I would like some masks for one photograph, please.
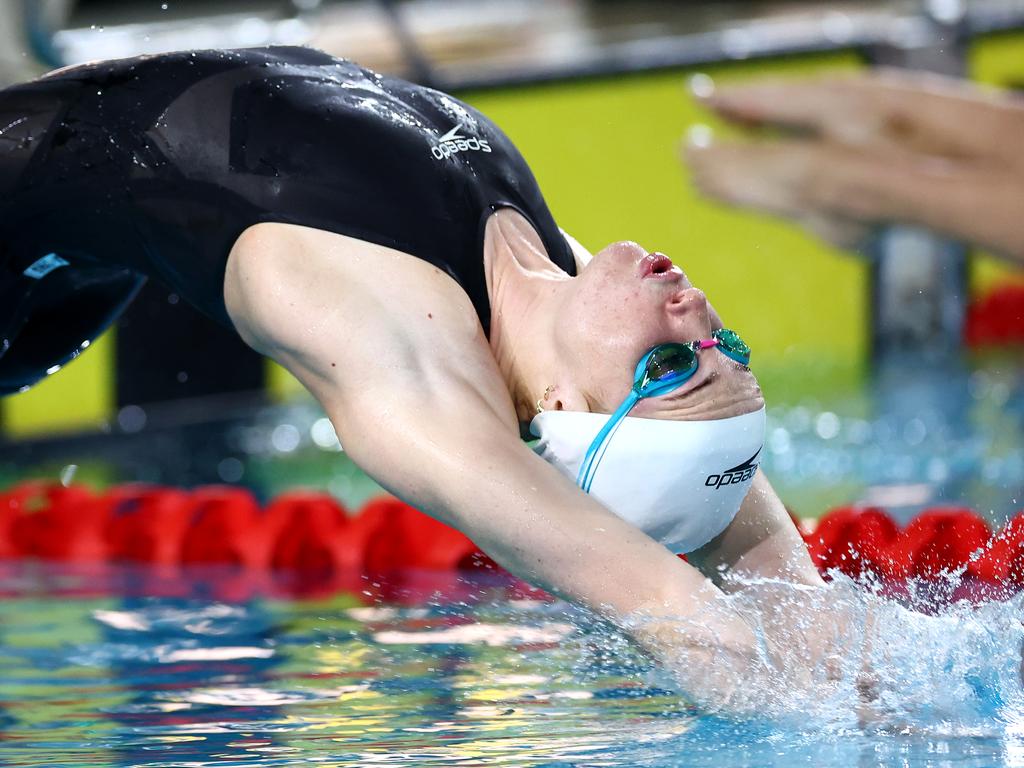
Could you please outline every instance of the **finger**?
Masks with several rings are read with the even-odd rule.
[[[803,142],[741,143],[716,142],[701,146],[690,145],[684,148],[685,157],[690,169],[693,183],[703,194],[729,204],[757,209],[780,215],[791,216],[805,212],[808,206],[801,196],[807,187],[806,178],[816,153],[813,144]]]
[[[807,79],[772,80],[720,89],[708,101],[723,116],[734,121],[774,127],[856,147],[875,148],[880,151],[888,149],[926,134],[915,111],[901,101],[902,85],[883,76],[870,74],[837,75]]]
[[[718,143],[688,147],[686,153],[694,184],[702,194],[728,204],[794,220],[816,236],[839,249],[856,251],[863,248],[878,221],[897,218],[905,212],[905,204],[886,203],[894,198],[892,171],[885,168],[889,160],[824,142],[774,142],[770,143]]]
[[[864,91],[878,94],[881,99],[911,100],[913,107],[923,107],[925,103],[936,98],[956,100],[985,101],[994,93],[1000,92],[967,79],[949,76],[923,70],[903,69],[892,67],[880,67],[861,74],[851,80],[851,85]]]
[[[878,70],[859,74],[821,77],[814,79],[770,80],[706,90],[703,100],[728,119],[750,125],[766,125],[808,131],[838,143],[881,150],[900,149],[955,159],[1004,164],[1024,168],[1024,158],[1019,151],[1019,137],[1024,131],[1024,106],[999,91],[987,90],[971,82],[916,71]]]
[[[700,99],[728,120],[751,125],[769,125],[792,129],[801,129],[816,132],[826,132],[830,123],[830,111],[844,107],[837,97],[836,89],[842,90],[841,82],[831,79],[819,79],[812,80],[787,80],[773,79],[715,88]]]
[[[739,143],[715,142],[703,147],[688,146],[686,155],[695,185],[705,194],[727,203],[791,217],[806,217],[813,214],[825,214],[855,222],[870,223],[880,220],[906,218],[916,194],[923,194],[918,167],[922,161],[911,154],[892,151],[880,154],[826,141],[779,141]]]
[[[876,123],[892,111],[893,107],[910,100],[912,107],[918,107],[938,93],[963,95],[965,89],[954,80],[920,72],[891,69],[880,69],[865,72],[833,74],[808,78],[771,78],[721,87],[705,88],[694,92],[695,96],[729,118],[737,118],[780,126],[813,129],[832,135],[848,120]]]

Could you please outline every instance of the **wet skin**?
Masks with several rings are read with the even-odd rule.
[[[669,666],[687,689],[697,684],[695,673],[712,673],[724,653],[755,675],[758,640],[746,621],[721,603],[722,591],[714,582],[725,568],[818,586],[821,582],[788,515],[763,473],[759,472],[732,525],[695,555],[703,573],[585,494],[520,440],[517,421],[541,392],[556,379],[556,397],[568,408],[611,403],[628,389],[631,372],[646,346],[663,341],[709,334],[713,313],[700,294],[682,280],[656,282],[635,274],[644,250],[634,244],[619,244],[593,258],[575,279],[552,267],[531,232],[507,226],[497,214],[489,221],[485,244],[498,268],[491,276],[492,338],[485,338],[471,301],[449,275],[413,256],[337,234],[294,225],[260,224],[245,231],[229,255],[224,301],[243,340],[289,369],[323,405],[351,459],[389,492],[463,532],[512,573],[620,623],[644,615],[648,623],[629,627],[637,642]],[[692,397],[717,407],[734,385],[761,400],[749,372],[723,365],[724,355],[707,349],[708,374],[689,384]],[[602,287],[619,294],[611,309],[620,325],[610,348],[581,351],[576,341],[605,323],[594,296]],[[604,366],[610,380],[587,392],[589,365]],[[623,363],[607,363],[609,354],[619,355]],[[574,304],[589,311],[572,314]]]

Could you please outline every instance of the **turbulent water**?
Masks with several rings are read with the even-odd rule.
[[[775,583],[746,584],[725,602],[755,625],[762,643],[756,671],[743,679],[723,656],[695,676],[735,681],[731,702],[744,715],[711,714],[694,706],[713,686],[684,696],[674,675],[653,666],[621,633],[562,604],[511,597],[502,584],[463,581],[414,604],[386,604],[363,595],[299,601],[255,598],[235,603],[216,598],[220,577],[181,582],[173,598],[138,595],[145,574],[123,571],[84,574],[37,566],[16,566],[0,582],[0,759],[5,765],[276,766],[321,763],[332,765],[686,766],[899,765],[957,766],[1024,765],[1024,703],[1020,685],[1021,601],[951,606],[932,616],[906,609],[842,578],[818,594]]]
[[[837,573],[826,589],[813,589],[775,581],[736,583],[737,592],[725,598],[723,608],[739,613],[754,628],[759,652],[755,662],[740,669],[711,667],[712,690],[701,690],[701,683],[709,678],[706,669],[692,676],[690,698],[707,701],[705,708],[767,720],[789,729],[934,734],[969,736],[996,735],[1014,729],[1024,716],[1024,689],[1021,682],[1024,606],[1019,595],[1005,601],[941,603],[951,591],[951,584],[915,583],[903,602],[911,602],[915,609],[882,595],[880,585],[857,583]],[[683,653],[684,688],[691,676]]]

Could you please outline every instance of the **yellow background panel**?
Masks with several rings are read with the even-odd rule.
[[[46,378],[27,392],[11,396],[3,400],[3,429],[7,435],[17,437],[46,432],[63,432],[96,428],[112,417],[115,404],[115,331],[111,330],[97,339],[81,355],[55,374]]]

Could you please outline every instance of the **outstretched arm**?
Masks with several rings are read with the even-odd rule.
[[[697,702],[717,708],[725,706],[763,673],[754,634],[710,581],[659,544],[581,492],[572,482],[534,454],[508,425],[497,419],[484,398],[464,383],[449,382],[425,392],[410,380],[391,382],[392,389],[378,389],[376,396],[329,402],[328,410],[352,459],[392,493],[463,532],[510,572],[569,600],[585,606],[626,628],[638,643],[669,670]]]
[[[638,641],[670,666],[690,692],[700,691],[705,701],[720,703],[758,663],[753,634],[745,622],[723,605],[721,592],[695,569],[583,493],[520,442],[512,404],[467,297],[445,273],[407,255],[334,234],[288,225],[259,225],[243,235],[230,257],[224,292],[230,314],[243,338],[290,369],[323,404],[351,458],[392,493],[465,533],[498,562],[517,575],[624,624],[638,614],[647,620],[630,630]]]

